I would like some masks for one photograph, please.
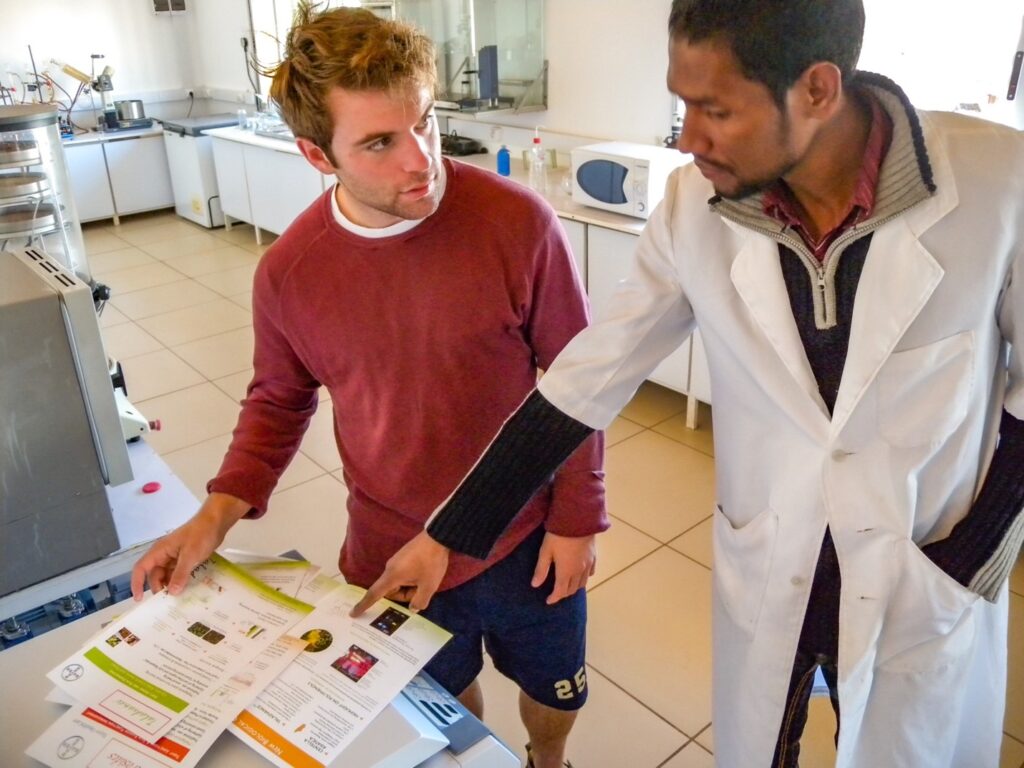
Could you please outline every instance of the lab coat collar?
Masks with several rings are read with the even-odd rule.
[[[927,117],[916,112],[898,86],[880,75],[857,73],[854,86],[870,88],[893,118],[893,141],[881,170],[876,214],[862,226],[875,230],[870,248],[878,256],[867,259],[858,288],[847,359],[835,407],[830,419],[797,329],[779,263],[777,241],[793,246],[779,224],[761,213],[759,196],[733,202],[714,197],[709,203],[740,236],[742,245],[733,262],[730,279],[801,391],[806,394],[805,406],[789,410],[813,434],[823,426],[834,436],[839,433],[888,356],[929,299],[944,274],[940,265],[919,241],[920,235],[957,206],[957,193],[946,150],[930,128]]]

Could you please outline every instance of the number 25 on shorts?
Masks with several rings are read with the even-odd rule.
[[[587,684],[585,667],[581,667],[576,673],[572,680],[566,679],[561,680],[555,683],[555,689],[557,698],[561,700],[566,700],[571,699],[585,690]]]

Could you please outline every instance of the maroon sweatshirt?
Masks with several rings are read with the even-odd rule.
[[[311,205],[263,255],[254,280],[254,373],[227,456],[208,489],[237,496],[252,505],[251,518],[265,513],[273,487],[298,448],[316,404],[321,383],[330,391],[335,433],[348,489],[348,525],[338,565],[348,582],[367,586],[378,577],[390,555],[421,530],[431,513],[459,483],[503,423],[534,387],[537,374],[588,321],[587,305],[562,228],[551,209],[528,189],[488,172],[446,159],[447,186],[438,210],[407,233],[376,239],[363,238],[341,227],[333,217],[330,190]],[[600,435],[591,436],[508,526],[486,561],[454,553],[441,589],[457,586],[504,557],[539,525],[558,535],[583,536],[606,530]]]

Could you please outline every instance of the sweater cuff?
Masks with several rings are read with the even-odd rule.
[[[947,538],[925,546],[921,549],[939,567],[962,585],[992,602],[996,600],[1015,563],[1024,538],[1024,473],[1020,469],[1024,464],[1024,422],[1004,411],[1000,427],[1000,439],[981,489],[969,512],[953,529]]]
[[[431,537],[448,548],[484,560],[507,526],[534,494],[572,453],[594,430],[564,414],[534,390],[505,424],[484,454],[448,500],[438,509],[426,530]]]

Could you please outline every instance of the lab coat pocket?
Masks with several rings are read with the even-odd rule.
[[[741,629],[753,637],[763,605],[777,538],[778,516],[770,507],[739,528],[734,527],[720,506],[716,505],[713,521],[713,580],[716,592],[730,618]]]
[[[965,588],[941,569],[909,538],[894,542],[893,562],[900,566],[899,576],[885,616],[885,622],[879,639],[877,664],[891,670],[918,671],[935,670],[970,658],[969,650],[975,635],[973,606],[980,596]]]
[[[881,436],[893,446],[907,447],[938,443],[950,435],[962,422],[967,415],[972,379],[974,341],[972,332],[966,331],[921,347],[893,353],[884,363],[878,375],[878,423]]]

